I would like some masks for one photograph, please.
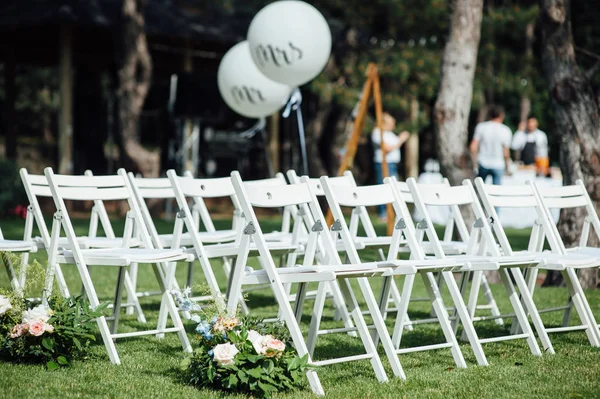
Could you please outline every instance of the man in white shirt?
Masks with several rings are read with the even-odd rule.
[[[502,123],[504,118],[504,110],[498,106],[492,106],[489,111],[491,119],[488,121],[480,123],[476,126],[474,135],[469,148],[473,159],[473,163],[478,165],[478,177],[480,177],[485,181],[488,176],[492,176],[492,180],[493,184],[500,185],[510,158],[510,146],[512,135],[510,128]]]
[[[516,151],[516,159],[522,161],[525,166],[535,166],[539,175],[547,175],[549,166],[548,149],[548,144],[547,135],[542,131],[538,129],[538,120],[534,117],[529,117],[526,124],[521,123],[518,130],[515,133],[512,140],[511,148]]]
[[[401,157],[400,148],[408,139],[411,133],[404,131],[398,135],[393,133],[397,121],[387,112],[382,116],[383,140],[383,145],[386,155],[386,161],[388,165],[389,176],[397,176],[397,165],[400,161]],[[377,184],[383,184],[382,164],[383,158],[381,147],[381,131],[377,127],[373,129],[371,138],[375,148],[374,155],[374,162]],[[386,206],[378,206],[378,213],[381,220],[386,220]]]

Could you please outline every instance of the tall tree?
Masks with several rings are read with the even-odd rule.
[[[463,179],[472,177],[472,163],[467,150],[468,126],[477,56],[480,38],[483,4],[483,0],[454,0],[449,39],[445,46],[442,65],[442,75],[440,87],[434,111],[434,118],[441,173],[449,178],[452,185],[461,184]]]
[[[564,185],[574,184],[576,180],[582,179],[594,203],[597,213],[600,209],[600,102],[592,87],[591,80],[597,67],[585,72],[580,69],[577,62],[571,25],[570,4],[569,0],[541,0],[542,58],[543,68],[547,80],[553,111],[560,136],[560,148],[561,168]],[[576,208],[562,210],[558,228],[566,246],[576,245],[578,240],[584,218],[582,210]],[[595,288],[599,271],[594,270],[582,271],[580,277],[583,288]]]
[[[123,0],[120,19],[116,39],[117,46],[116,59],[118,87],[116,91],[118,131],[121,162],[126,169],[148,175],[150,171],[158,169],[158,165],[152,165],[159,162],[157,154],[149,151],[141,146],[138,136],[138,123],[145,99],[149,90],[152,70],[152,63],[145,36],[143,9],[147,0]]]

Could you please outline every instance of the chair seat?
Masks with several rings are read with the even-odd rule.
[[[239,253],[239,243],[227,243],[223,244],[204,245],[204,249],[208,258],[231,257],[237,256]],[[268,242],[267,247],[271,254],[284,254],[294,252],[298,252],[302,253],[304,250],[304,246],[300,244],[293,245],[286,242]],[[258,251],[255,245],[251,243],[250,248],[250,256],[255,256]],[[192,252],[192,249],[188,250]]]
[[[363,248],[368,247],[380,247],[385,248],[391,246],[391,236],[378,236],[376,237],[355,237],[354,239],[355,245],[362,246]],[[452,241],[448,242],[441,242],[445,254],[452,255],[464,254],[467,250],[467,243],[460,241]],[[429,242],[426,241],[421,243],[423,249],[426,254],[433,254],[434,250],[433,245]],[[411,251],[404,240],[399,248],[399,252],[405,253]]]
[[[85,249],[98,249],[121,248],[124,246],[122,237],[113,238],[103,237],[91,237],[81,236],[83,237],[76,237],[80,248]],[[70,248],[69,240],[65,237],[60,237],[58,244],[59,248]],[[131,238],[128,243],[128,247],[138,247],[142,245],[141,241],[136,238]],[[39,249],[44,249],[45,247],[41,237],[37,237],[34,239]]]
[[[193,256],[185,252],[181,249],[151,249],[129,248],[116,248],[112,249],[81,249],[86,265],[125,266],[134,263],[158,263],[184,261],[193,261]],[[66,250],[61,253],[58,258],[58,263],[75,263],[75,259],[72,251]]]
[[[588,268],[592,268],[600,266],[600,252],[597,257],[589,256],[592,252],[584,251],[581,252],[577,251],[570,252],[567,254],[558,254],[547,251],[540,253],[536,253],[537,258],[540,262],[539,268],[560,271],[564,270],[567,268],[575,268],[579,269]]]
[[[301,266],[277,268],[276,270],[280,278],[282,283],[317,282],[330,281],[341,278],[371,277],[376,275],[385,276],[393,275],[391,267],[395,266],[389,262],[369,262],[362,264],[334,265]],[[265,270],[254,271],[251,267],[247,267],[244,279],[244,284],[262,284],[269,283],[269,278]],[[415,268],[406,268],[406,274],[415,274]]]
[[[222,243],[230,242],[235,240],[237,234],[235,230],[218,230],[220,231],[210,232],[203,231],[198,233],[200,240],[203,244],[207,244]],[[173,239],[173,234],[159,234],[159,239],[163,247],[170,247],[172,243]],[[192,246],[193,243],[190,232],[182,233],[180,245],[185,246]]]
[[[0,239],[0,251],[17,252],[36,252],[38,248],[36,242],[32,241],[12,240]]]
[[[499,268],[514,267],[534,267],[538,265],[539,261],[536,256],[536,254],[530,253],[518,254],[511,256],[495,256],[461,255],[456,255],[450,256],[446,259],[450,259],[463,262],[478,263],[482,262],[486,263],[489,262],[498,264]]]
[[[499,266],[496,262],[488,261],[484,259],[480,259],[475,262],[467,262],[457,261],[453,257],[443,258],[444,259],[434,258],[428,258],[421,260],[398,260],[394,262],[400,265],[408,264],[413,265],[417,268],[417,271],[424,272],[443,272],[447,271],[454,272],[481,271],[485,271],[498,270]]]

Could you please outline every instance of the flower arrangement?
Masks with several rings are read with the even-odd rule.
[[[100,316],[106,304],[92,311],[87,303],[81,297],[69,298],[52,298],[47,306],[42,304],[34,306],[28,301],[16,295],[0,295],[0,359],[20,363],[30,362],[35,363],[45,363],[47,368],[51,370],[70,365],[72,359],[76,357],[83,357],[89,346],[95,339],[93,332],[95,318]]]
[[[189,300],[189,288],[182,292],[176,291],[174,296],[181,309],[192,310],[198,312],[191,315],[191,320],[196,323],[197,341],[198,345],[191,357],[187,357],[182,363],[185,380],[195,386],[239,393],[244,393],[262,397],[268,397],[275,393],[298,388],[302,383],[304,375],[308,368],[308,356],[299,357],[291,345],[289,334],[283,323],[265,323],[261,320],[249,318],[239,318],[234,315],[227,315],[219,311],[213,312],[202,309],[193,301]]]

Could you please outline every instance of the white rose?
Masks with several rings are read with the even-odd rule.
[[[8,298],[4,296],[0,295],[0,315],[1,315],[5,314],[8,310],[12,309],[12,306]]]
[[[257,354],[264,354],[264,350],[263,343],[264,338],[261,334],[254,330],[249,330],[248,333],[248,338],[247,338],[252,344]]]
[[[48,321],[51,315],[50,313],[50,309],[43,305],[39,305],[32,309],[29,309],[23,313],[22,319],[22,323],[32,323],[37,321],[41,321],[45,323]]]
[[[221,344],[214,347],[213,352],[213,358],[216,363],[221,366],[230,365],[234,364],[234,360],[235,356],[239,351],[233,344],[229,343]]]

